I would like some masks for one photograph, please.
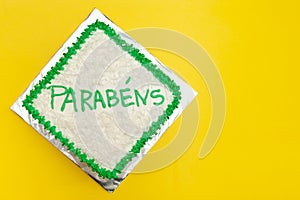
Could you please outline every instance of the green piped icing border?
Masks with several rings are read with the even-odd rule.
[[[129,162],[140,153],[140,151],[146,143],[148,141],[155,135],[160,128],[169,118],[173,113],[173,112],[178,106],[181,99],[181,94],[180,87],[160,69],[147,58],[136,48],[131,44],[129,44],[118,35],[113,28],[103,22],[97,21],[87,26],[77,39],[76,43],[72,43],[72,47],[67,47],[68,50],[59,60],[35,86],[30,91],[23,101],[23,107],[25,107],[30,115],[41,124],[43,125],[45,130],[47,130],[67,148],[67,149],[78,157],[80,161],[86,163],[93,171],[97,173],[99,177],[111,179],[114,178],[118,178],[117,175],[121,173]],[[65,66],[68,62],[77,52],[85,42],[97,29],[102,30],[108,37],[129,54],[145,68],[149,71],[163,84],[167,86],[172,93],[173,97],[173,101],[168,106],[161,116],[158,117],[158,120],[152,123],[148,131],[143,132],[142,136],[135,144],[129,152],[118,162],[113,170],[111,170],[101,167],[96,163],[94,158],[88,158],[87,154],[83,152],[80,148],[76,148],[74,142],[70,141],[68,138],[64,137],[62,132],[56,129],[56,126],[46,119],[45,116],[41,116],[39,111],[33,106],[33,100],[37,98],[40,93],[45,89],[47,84],[51,84],[51,81],[65,69]]]

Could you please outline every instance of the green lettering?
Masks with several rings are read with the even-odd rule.
[[[119,102],[119,98],[117,96],[117,92],[115,90],[111,89],[107,89],[106,92],[107,101],[108,107],[112,107],[116,106]],[[110,101],[114,100],[114,103],[113,103]]]
[[[92,92],[91,92],[87,90],[81,90],[81,109],[83,113],[85,110],[85,105],[86,105],[91,109],[89,110],[93,110],[93,107],[87,102],[92,96]],[[85,94],[88,94],[87,98],[86,96],[85,98]]]
[[[153,104],[157,106],[163,104],[165,100],[164,96],[161,94],[159,94],[160,93],[160,89],[155,90],[151,91],[150,95],[152,99],[153,98],[154,99],[159,98],[162,99],[158,102],[154,102]],[[155,94],[155,93],[159,93],[157,94]]]
[[[132,77],[128,77],[128,78],[125,83],[128,84],[130,82],[131,78]]]
[[[142,102],[145,106],[146,104],[147,100],[146,102],[149,93],[149,89],[148,88],[144,97],[140,94],[138,90],[135,89],[134,91],[136,100],[136,104],[139,108],[140,105],[139,100],[140,98]]]
[[[46,89],[51,89],[51,109],[54,109],[54,97],[58,96],[62,96],[67,94],[67,87],[63,86],[55,85],[53,85],[49,87]],[[64,89],[64,92],[60,93],[55,93],[55,88],[59,88]]]
[[[126,89],[120,89],[120,94],[122,106],[127,107],[135,104],[133,103],[135,102],[130,102],[126,103],[125,100],[130,99],[132,99],[132,96],[130,95],[124,95],[125,92],[129,92],[131,90],[128,88],[124,88]]]
[[[106,105],[102,95],[99,90],[96,90],[94,96],[94,109],[97,109],[97,102],[100,102],[102,104],[102,108],[106,108]]]
[[[76,99],[74,90],[70,87],[67,89],[67,93],[65,98],[61,107],[61,109],[62,113],[65,109],[67,103],[73,103],[73,107],[75,112],[77,112],[78,111],[76,103]],[[69,99],[69,97],[71,94],[71,99]]]

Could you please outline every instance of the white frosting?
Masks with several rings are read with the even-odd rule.
[[[72,104],[67,104],[66,109],[62,112],[60,108],[65,96],[55,97],[54,105],[54,109],[51,108],[51,90],[43,90],[42,94],[34,101],[34,105],[46,119],[52,122],[63,134],[63,136],[68,138],[75,143],[75,147],[80,148],[87,154],[89,158],[95,158],[96,162],[102,167],[113,169],[120,160],[132,147],[141,136],[143,131],[147,131],[152,122],[156,121],[166,107],[172,100],[172,95],[170,91],[155,78],[152,74],[144,68],[127,53],[125,52],[105,35],[101,30],[94,32],[78,52],[69,60],[69,64],[65,65],[65,69],[52,81],[51,85],[61,85],[79,90],[84,89],[91,91],[99,90],[103,95],[108,88],[117,90],[125,88],[130,88],[130,94],[134,97],[133,90],[137,89],[144,94],[148,90],[160,89],[165,98],[164,104],[155,107],[151,98],[147,98],[147,105],[125,107],[119,106],[104,109],[98,104],[97,110],[90,110],[88,109],[84,112],[74,112]],[[129,76],[131,79],[127,85],[125,83]],[[80,111],[80,103],[78,103],[78,108]]]

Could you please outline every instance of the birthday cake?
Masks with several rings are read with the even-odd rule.
[[[184,82],[167,69],[142,47],[133,40],[97,10],[94,10],[87,20],[81,25],[45,67],[24,93],[11,108],[73,161],[109,191],[113,191],[141,159],[182,111],[185,106],[194,98],[195,92]]]

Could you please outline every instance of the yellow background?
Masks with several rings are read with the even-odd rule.
[[[19,0],[0,0],[0,60],[1,72],[0,83],[1,97],[0,101],[1,153],[0,175],[1,179],[0,192],[0,199],[141,199],[145,200],[164,199],[300,199],[300,177],[299,84],[299,35],[300,7],[298,1],[268,1],[256,0],[248,1],[226,0],[180,0],[123,1],[53,0],[49,1]],[[76,28],[87,16],[95,6],[124,30],[145,27],[160,27],[176,30],[194,39],[206,49],[220,70],[226,90],[227,100],[227,114],[224,128],[220,139],[213,151],[203,160],[198,160],[198,153],[209,124],[210,110],[209,97],[202,79],[189,73],[192,67],[174,55],[158,51],[151,52],[177,72],[199,92],[197,102],[203,111],[197,136],[189,149],[182,157],[169,167],[152,173],[142,174],[130,174],[114,194],[109,194],[12,112],[9,108],[51,57]],[[178,120],[157,145],[156,149],[167,145],[179,123]]]

